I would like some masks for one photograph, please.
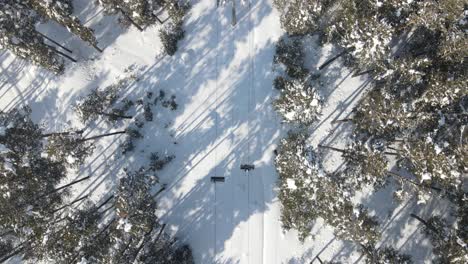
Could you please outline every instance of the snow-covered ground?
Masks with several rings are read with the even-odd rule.
[[[169,95],[175,94],[179,107],[175,111],[159,108],[155,108],[155,122],[144,125],[144,139],[139,142],[135,151],[127,156],[118,155],[118,138],[101,139],[94,154],[73,178],[90,174],[93,178],[77,188],[76,197],[90,192],[96,200],[107,196],[124,167],[136,168],[146,163],[150,152],[173,154],[177,157],[159,176],[168,187],[159,197],[159,217],[169,226],[168,231],[191,245],[197,263],[309,263],[318,253],[323,260],[343,260],[349,264],[361,257],[352,244],[339,241],[334,238],[332,230],[318,221],[314,228],[313,235],[302,244],[298,241],[296,231],[284,232],[279,221],[280,207],[276,193],[277,176],[274,166],[274,149],[287,128],[273,110],[271,103],[277,94],[272,85],[275,74],[272,62],[275,49],[275,43],[283,33],[279,24],[279,17],[270,0],[235,0],[235,22],[231,1],[218,6],[215,0],[195,0],[185,22],[186,36],[179,44],[179,51],[172,57],[162,55],[157,25],[140,32],[133,28],[121,29],[115,17],[103,15],[101,9],[88,1],[75,0],[75,13],[89,26],[95,29],[101,47],[106,49],[101,55],[64,30],[53,24],[42,25],[40,29],[71,48],[79,62],[68,65],[64,75],[56,77],[5,52],[0,53],[0,109],[5,110],[27,104],[32,107],[34,119],[51,131],[60,131],[70,127],[81,128],[72,107],[80,96],[86,95],[92,88],[106,86],[133,73],[139,78],[124,90],[126,95],[136,99],[144,96],[149,91],[156,93],[162,89]],[[310,145],[323,144],[343,146],[350,128],[331,121],[347,116],[366,88],[367,82],[363,77],[352,78],[350,73],[337,60],[322,73],[322,93],[325,103],[320,120],[311,127]],[[313,38],[306,43],[308,56],[306,60],[309,67],[316,67],[337,52],[331,46],[319,47]],[[397,237],[389,237],[391,243],[398,246],[409,246],[399,238],[412,234],[419,236],[414,223],[400,222],[404,229]],[[417,205],[411,202],[390,213],[384,228],[391,229],[399,213]],[[397,206],[390,204],[381,205],[367,197],[362,197],[374,205],[373,210],[384,216]],[[325,166],[331,170],[339,167],[340,160],[336,153],[326,152]],[[97,121],[86,132],[92,134],[119,129]],[[240,170],[240,164],[255,164],[255,170],[248,172]],[[225,182],[212,183],[211,176],[224,176]],[[426,259],[429,253],[421,249],[417,255]],[[402,252],[412,251],[414,247],[409,247]]]

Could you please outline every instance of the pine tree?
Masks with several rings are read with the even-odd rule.
[[[170,21],[165,24],[163,28],[159,31],[161,40],[165,51],[170,56],[174,55],[178,48],[177,46],[178,42],[184,38],[185,34],[183,27],[183,20],[189,8],[189,4],[185,4],[181,5],[178,1],[168,0],[165,8],[166,8],[170,18]]]
[[[414,263],[409,255],[399,253],[398,251],[391,247],[387,247],[376,249],[363,246],[363,251],[366,255],[365,263],[370,264],[409,264]]]
[[[136,27],[141,31],[142,31],[144,27],[153,24],[157,21],[156,12],[165,5],[166,1],[162,0],[131,0],[127,1],[121,0],[98,0],[99,4],[103,6],[107,12],[113,14],[120,13]]]
[[[82,130],[80,134],[75,132],[64,134],[54,134],[48,137],[47,138],[47,142],[46,149],[47,155],[55,160],[59,160],[63,163],[73,167],[77,167],[84,163],[85,159],[91,155],[94,149],[94,144],[90,141],[85,141],[82,135]]]
[[[424,225],[424,233],[428,236],[432,243],[433,247],[433,253],[437,256],[436,263],[465,263],[468,261],[467,246],[467,239],[463,240],[459,235],[461,230],[451,228],[444,219],[438,216],[433,216],[426,220],[414,214],[410,215]],[[464,228],[463,226],[458,228]]]
[[[0,49],[8,49],[17,56],[30,61],[47,69],[58,74],[62,73],[64,69],[63,61],[58,56],[58,51],[52,47],[45,44],[42,36],[36,31],[35,26],[38,18],[32,14],[29,9],[15,0],[5,0],[0,3]]]
[[[28,0],[24,3],[36,12],[41,16],[45,18],[53,20],[59,24],[67,28],[68,30],[76,35],[93,47],[100,51],[101,51],[97,46],[97,41],[94,35],[94,31],[91,29],[83,25],[79,20],[79,19],[72,15],[73,10],[72,1],[70,0],[50,0],[46,1],[40,0]]]
[[[117,102],[119,97],[119,92],[121,88],[121,84],[120,83],[116,85],[111,85],[107,87],[101,91],[97,88],[92,90],[87,96],[82,98],[76,106],[75,108],[78,113],[80,118],[83,123],[86,123],[97,118],[102,116],[106,118],[109,122],[114,122],[120,119],[129,119],[134,118],[125,114],[125,112],[130,105],[128,103],[122,110],[117,108],[113,108]]]
[[[317,0],[313,1],[307,0],[295,0],[291,1],[279,0],[274,1],[276,7],[280,10],[281,14],[280,20],[282,28],[290,35],[304,35],[312,33],[316,31],[319,28],[320,16],[324,14],[321,11],[325,10],[324,6],[328,6],[330,1],[321,1]]]
[[[309,125],[313,122],[316,121],[321,110],[322,100],[316,89],[306,81],[291,80],[293,81],[284,80],[280,96],[273,103],[276,111],[281,114],[286,122],[294,122]]]
[[[278,42],[276,45],[276,52],[273,60],[275,64],[280,65],[285,68],[285,73],[291,78],[300,80],[305,79],[308,71],[304,66],[304,60],[305,56],[301,39],[296,37],[291,38],[283,37]],[[281,90],[278,86],[276,88]]]
[[[300,38],[290,38],[284,37],[276,44],[276,53],[274,59],[274,63],[278,65],[284,69],[286,76],[279,76],[274,80],[274,87],[280,91],[280,95],[273,104],[277,112],[281,114],[286,122],[294,122],[309,125],[316,120],[321,110],[322,99],[317,90],[311,83],[311,79],[306,77],[308,72],[304,65],[304,53],[302,47],[302,42]]]
[[[361,205],[355,206],[350,199],[350,194],[341,189],[339,185],[333,181],[333,175],[328,175],[324,173],[317,162],[315,152],[305,147],[305,136],[300,133],[291,133],[281,141],[275,163],[280,179],[279,185],[280,189],[279,198],[282,204],[281,220],[284,228],[289,229],[293,228],[299,231],[301,241],[305,239],[311,232],[313,221],[319,217],[323,218],[327,224],[333,227],[338,238],[364,244],[374,245],[379,238],[378,223],[375,217],[370,216],[366,208]]]
[[[184,38],[185,34],[185,31],[183,30],[182,23],[177,23],[169,22],[159,31],[162,44],[166,53],[171,56],[175,54],[177,50],[178,49],[177,44],[180,40]]]
[[[100,248],[110,247],[111,242],[107,237],[107,240],[99,239],[98,236],[100,229],[99,225],[102,216],[97,210],[95,206],[88,204],[84,208],[68,214],[47,230],[47,235],[45,239],[34,248],[34,254],[29,256],[35,260],[53,260],[62,263],[73,263],[82,257],[89,258],[94,257],[89,250],[89,246]],[[99,241],[100,244],[95,243]]]
[[[430,142],[419,140],[417,141],[409,141],[405,143],[403,156],[409,163],[408,169],[417,177],[418,181],[426,185],[435,185],[449,192],[456,192],[456,190],[461,187],[463,180],[462,172],[460,174],[460,170],[465,165],[462,157],[456,157],[458,152]],[[463,155],[461,149],[458,155]]]

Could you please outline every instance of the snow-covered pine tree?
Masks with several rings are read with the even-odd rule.
[[[165,5],[166,0],[98,0],[98,3],[104,7],[107,13],[112,14],[121,13],[124,17],[126,19],[141,31],[146,26],[156,23],[157,19],[156,16],[156,12]]]
[[[147,173],[144,169],[133,172],[127,171],[126,176],[121,179],[117,190],[115,194],[115,218],[111,227],[109,235],[111,240],[116,241],[105,260],[114,263],[134,263],[135,260],[138,263],[193,263],[191,254],[184,253],[183,255],[189,258],[180,262],[173,262],[172,259],[176,259],[181,256],[175,255],[182,253],[177,245],[163,233],[164,225],[161,225],[155,213],[157,206],[156,202],[150,192],[152,187],[157,182],[157,178]]]
[[[406,117],[412,115],[407,111],[408,105],[394,97],[387,96],[377,89],[373,89],[366,94],[359,104],[353,111],[354,114],[351,120],[356,124],[356,134],[365,134],[369,137],[382,138],[380,139],[392,140],[401,135],[404,130],[410,126],[414,119]]]
[[[462,149],[452,149],[446,146],[425,140],[417,140],[415,141],[406,141],[403,147],[403,157],[407,160],[408,164],[407,168],[418,180],[422,184],[426,186],[435,186],[452,193],[457,193],[460,188],[463,188],[463,172],[459,168],[463,168],[466,161]]]
[[[166,0],[166,4],[165,6],[169,15],[170,19],[159,32],[160,36],[165,52],[170,56],[174,55],[177,50],[177,45],[180,40],[184,38],[185,34],[183,27],[183,19],[189,8],[188,4],[180,5],[178,0]]]
[[[282,115],[282,116],[286,122],[293,122],[308,125],[317,120],[319,113],[321,112],[322,100],[317,90],[312,86],[308,80],[284,80],[279,98],[276,99],[273,104],[277,112]]]
[[[391,40],[394,29],[378,12],[379,2],[368,0],[345,0],[336,5],[329,5],[333,14],[328,21],[324,22],[323,28],[325,40],[334,42],[351,51],[357,67],[361,71],[370,69],[380,71],[384,67],[383,63],[389,54],[390,50],[389,43]]]
[[[0,49],[8,49],[17,56],[24,59],[29,60],[35,64],[43,67],[55,73],[59,74],[63,72],[64,68],[63,60],[58,57],[58,51],[52,47],[45,44],[44,39],[35,29],[35,25],[37,21],[37,17],[32,14],[30,10],[16,0],[5,0],[0,3]]]
[[[50,0],[46,1],[40,0],[26,0],[25,4],[36,12],[41,16],[45,18],[53,20],[59,24],[67,28],[68,30],[99,51],[103,51],[97,46],[98,43],[95,36],[93,30],[83,25],[78,18],[72,15],[73,10],[72,1],[70,0]]]
[[[175,54],[178,48],[177,45],[179,40],[183,39],[185,35],[185,32],[182,26],[182,23],[175,23],[171,21],[164,25],[164,26],[159,32],[162,44],[166,53],[171,56]]]
[[[94,149],[94,144],[90,141],[84,140],[82,135],[83,131],[75,131],[68,133],[58,133],[52,134],[47,137],[46,152],[48,156],[55,160],[61,161],[62,163],[72,167],[77,167],[84,163],[85,159],[91,155]]]
[[[365,263],[368,264],[411,264],[413,263],[412,259],[410,255],[402,254],[400,253],[392,247],[384,247],[376,249],[374,248],[370,248],[363,246],[362,250],[366,255]]]
[[[95,249],[101,249],[105,252],[107,248],[111,246],[111,241],[106,237],[99,234],[101,230],[100,225],[102,216],[95,206],[91,204],[87,204],[81,209],[71,212],[65,213],[63,217],[50,226],[46,233],[42,243],[35,244],[34,253],[25,257],[35,261],[53,261],[57,263],[74,263],[84,258],[91,261],[97,257],[93,255],[98,251]]]
[[[278,41],[276,45],[276,50],[274,58],[274,63],[284,68],[285,72],[290,78],[295,79],[305,79],[308,71],[304,66],[304,61],[305,55],[303,50],[303,46],[301,38],[297,37],[288,37],[284,36]],[[280,90],[282,88],[275,87]]]
[[[304,53],[302,47],[302,42],[300,38],[296,37],[291,38],[287,37],[283,37],[278,42],[276,46],[276,53],[274,59],[274,63],[280,66],[285,71],[285,76],[279,76],[274,80],[274,87],[280,91],[280,96],[275,100],[274,105],[277,112],[281,114],[286,122],[295,122],[308,125],[315,121],[321,110],[322,100],[316,88],[311,83],[310,78],[307,78],[308,71],[304,66]]]
[[[433,216],[426,220],[419,216],[411,213],[411,216],[419,221],[424,227],[424,233],[430,238],[433,248],[433,253],[437,256],[436,263],[449,263],[460,264],[468,262],[467,246],[468,240],[464,237],[460,237],[461,229],[466,228],[463,226],[459,226],[455,228],[447,224],[446,220],[439,216]]]
[[[125,114],[126,108],[122,110],[115,108],[114,110],[114,105],[118,100],[119,96],[119,92],[122,85],[120,83],[116,85],[112,85],[108,86],[102,90],[97,89],[99,88],[94,89],[86,96],[82,98],[78,103],[75,108],[82,122],[86,123],[99,117],[105,117],[105,119],[111,122],[114,122],[120,119],[132,119],[133,117]]]
[[[3,150],[0,155],[1,164],[0,169],[0,182],[3,194],[0,198],[0,224],[2,233],[9,239],[14,242],[15,249],[6,256],[22,253],[25,257],[34,255],[34,246],[45,238],[47,230],[54,221],[54,209],[62,207],[64,199],[67,195],[70,186],[87,179],[86,177],[65,185],[58,187],[67,175],[66,166],[59,160],[53,160],[45,154],[44,135],[41,127],[32,122],[30,116],[31,110],[26,108],[0,112],[0,125],[2,132],[0,136],[0,144]]]
[[[341,189],[339,184],[335,183],[333,175],[328,175],[322,171],[316,159],[315,153],[306,147],[305,135],[301,133],[290,133],[287,138],[281,140],[275,163],[280,178],[279,183],[280,189],[279,198],[282,204],[281,220],[285,229],[297,229],[302,240],[309,236],[315,219],[319,217],[323,218],[327,224],[333,227],[338,238],[353,241],[357,243],[373,246],[379,238],[378,223],[374,217],[370,216],[366,208],[361,205],[356,206],[350,201],[351,194]]]
[[[388,172],[388,161],[385,154],[390,152],[384,152],[380,150],[377,150],[366,144],[360,142],[351,143],[346,149],[339,149],[334,147],[319,145],[320,148],[330,149],[331,150],[340,152],[345,162],[346,166],[342,174],[337,175],[341,186],[345,190],[351,193],[361,190],[366,185],[370,185],[378,188],[382,186],[386,183]]]
[[[312,33],[319,29],[320,16],[323,15],[322,11],[327,10],[323,7],[330,5],[332,1],[314,0],[295,0],[291,1],[281,0],[275,0],[274,3],[278,10],[280,10],[281,14],[280,20],[282,28],[290,35],[304,35]]]

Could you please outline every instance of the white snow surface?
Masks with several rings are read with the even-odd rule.
[[[287,129],[270,105],[277,95],[271,84],[275,76],[272,65],[276,42],[283,33],[279,23],[279,15],[273,7],[271,0],[236,0],[237,25],[231,26],[232,5],[228,2],[216,8],[216,0],[192,0],[192,7],[185,22],[186,36],[179,44],[179,50],[173,57],[163,56],[158,35],[159,25],[152,26],[140,32],[134,28],[122,29],[114,16],[104,16],[100,7],[95,6],[92,1],[74,0],[75,15],[95,30],[99,43],[104,52],[100,54],[56,24],[50,23],[40,26],[39,30],[70,48],[79,62],[75,64],[68,63],[64,74],[58,77],[15,57],[10,52],[0,51],[0,107],[3,111],[24,105],[32,106],[34,120],[43,123],[50,132],[82,127],[72,107],[80,97],[96,87],[103,88],[132,73],[138,75],[138,80],[125,89],[125,94],[133,99],[142,98],[148,90],[157,94],[161,88],[169,95],[174,94],[179,107],[174,111],[157,108],[154,122],[146,124],[143,130],[144,138],[138,141],[135,152],[123,157],[118,150],[119,136],[100,139],[94,153],[79,170],[71,175],[69,181],[88,175],[93,177],[75,189],[75,198],[91,193],[94,200],[103,200],[111,193],[124,167],[135,169],[147,164],[150,152],[173,154],[177,157],[159,175],[161,182],[169,186],[159,197],[158,215],[168,226],[167,231],[192,247],[196,263],[249,263],[254,264],[287,263],[310,263],[319,253],[322,260],[352,262],[362,260],[357,247],[349,242],[340,241],[333,236],[333,230],[318,220],[314,225],[312,236],[303,243],[299,242],[295,231],[284,231],[281,226],[276,183],[278,177],[274,167],[274,148]],[[346,117],[368,85],[364,77],[354,78],[337,60],[324,70],[320,79],[324,104],[320,120],[312,125],[309,142],[315,149],[319,143],[344,147],[350,131],[346,124],[332,124],[333,120]],[[385,234],[382,243],[391,245],[422,260],[430,261],[431,255],[427,248],[428,240],[418,232],[417,223],[401,216],[419,208],[415,198],[398,205],[391,203],[391,193],[385,189],[369,196],[364,194],[359,199],[380,217]],[[307,39],[307,67],[315,68],[338,52],[333,46],[318,47],[315,38]],[[86,136],[122,129],[126,124],[110,125],[98,120],[87,127]],[[326,171],[340,168],[340,156],[327,150],[324,154]],[[255,170],[248,172],[239,170],[240,164],[255,164]],[[225,176],[226,182],[211,183],[210,176]],[[425,205],[428,211],[441,206],[436,200]]]

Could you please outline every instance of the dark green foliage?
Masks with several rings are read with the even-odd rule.
[[[124,18],[129,20],[133,23],[140,28],[156,23],[157,20],[155,14],[158,10],[164,6],[164,0],[133,0],[129,1],[117,0],[98,0],[98,3],[103,6],[107,13],[112,14],[123,13]]]
[[[302,79],[306,76],[308,72],[304,65],[304,58],[305,56],[303,50],[302,42],[300,38],[292,38],[282,37],[276,45],[276,53],[274,59],[274,63],[282,65],[285,67],[285,71],[288,76],[294,79]]]
[[[85,159],[91,155],[94,149],[93,143],[89,141],[84,141],[80,133],[72,133],[68,134],[56,134],[52,135],[47,138],[47,155],[53,159],[73,167],[77,167],[84,163]]]
[[[169,1],[166,6],[170,19],[159,32],[160,34],[160,38],[166,53],[171,56],[175,54],[177,50],[178,42],[184,38],[185,34],[183,27],[183,20],[190,6],[187,4],[181,5],[176,1]]]
[[[174,155],[166,156],[165,155],[162,159],[159,155],[159,153],[155,152],[157,153],[151,153],[150,160],[149,169],[155,172],[156,171],[162,170],[166,165],[172,161],[175,157]]]
[[[27,0],[23,2],[29,7],[39,14],[41,16],[53,20],[67,29],[79,37],[84,41],[88,42],[90,45],[95,47],[97,45],[97,41],[93,30],[85,26],[80,22],[78,18],[72,15],[73,9],[72,0],[50,0],[46,1],[40,0]]]
[[[319,217],[324,219],[327,224],[333,227],[338,238],[371,245],[375,244],[380,235],[377,229],[378,223],[375,217],[370,216],[366,208],[360,205],[355,207],[350,199],[333,179],[332,175],[326,175],[321,169],[314,152],[306,147],[304,134],[299,133],[291,133],[281,141],[275,163],[280,178],[279,183],[280,190],[279,197],[282,204],[282,211],[281,218],[284,228],[298,230],[301,241],[309,236],[313,225],[313,221]]]
[[[405,254],[400,254],[398,251],[391,247],[386,247],[377,249],[369,248],[364,246],[363,251],[366,255],[365,263],[370,264],[409,264],[413,263],[413,262],[410,256]]]
[[[282,37],[276,45],[276,53],[274,59],[274,63],[282,67],[285,72],[285,76],[279,76],[274,79],[274,87],[280,91],[280,96],[274,102],[274,106],[277,112],[281,114],[286,122],[295,122],[306,125],[309,125],[318,118],[317,117],[321,110],[321,98],[316,88],[312,84],[311,80],[307,79],[308,71],[304,66],[304,55],[301,38],[294,38]]]
[[[0,49],[8,49],[17,56],[30,61],[49,70],[58,74],[62,73],[64,69],[64,65],[62,60],[58,56],[54,49],[44,43],[44,38],[35,30],[35,25],[38,21],[38,17],[32,14],[31,10],[21,2],[16,0],[5,0],[0,3]]]
[[[102,90],[98,90],[98,88],[92,90],[87,96],[82,98],[76,106],[76,110],[82,122],[86,123],[90,121],[102,116],[108,120],[112,122],[125,117],[121,111],[112,109],[113,105],[118,101],[119,95],[118,95],[121,85],[111,85]]]
[[[144,107],[144,116],[146,121],[149,121],[147,122],[153,121],[153,115],[151,107],[152,106],[148,103],[146,103]]]
[[[164,49],[167,54],[171,56],[175,54],[177,50],[177,45],[179,41],[180,40],[184,38],[185,32],[183,29],[182,24],[180,24],[168,23],[164,28],[160,30],[160,36]]]
[[[417,219],[424,224],[424,232],[431,240],[433,247],[433,253],[437,256],[436,263],[451,263],[460,264],[468,262],[467,245],[467,240],[460,237],[460,228],[466,228],[459,226],[454,229],[448,225],[444,219],[438,216],[434,216],[425,221],[425,220],[413,215]]]

